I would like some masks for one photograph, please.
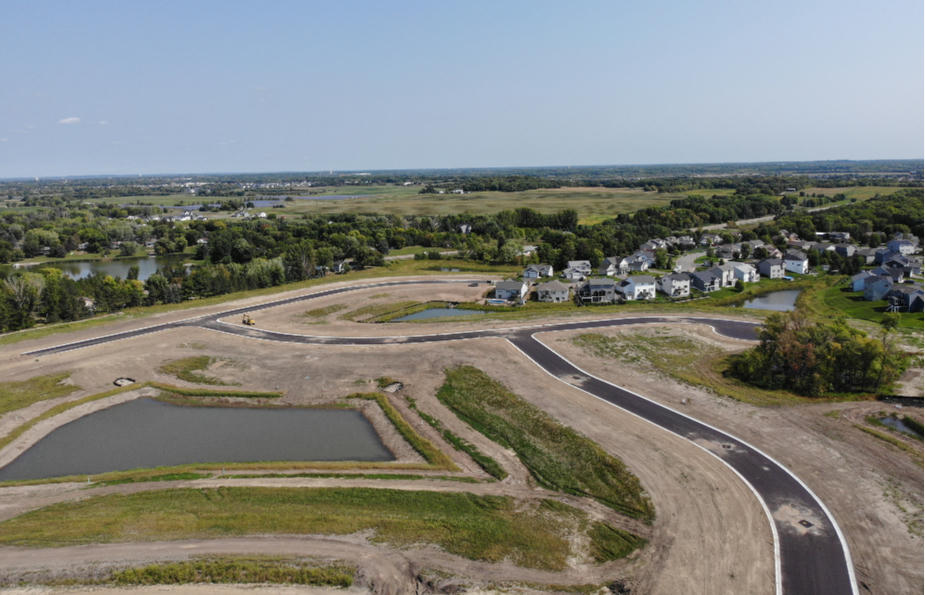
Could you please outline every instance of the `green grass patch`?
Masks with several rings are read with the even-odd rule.
[[[722,349],[691,338],[671,335],[669,331],[655,331],[660,334],[625,333],[616,338],[595,333],[582,334],[571,339],[574,344],[593,356],[606,359],[613,359],[643,367],[650,366],[661,373],[687,384],[704,387],[720,395],[730,397],[753,405],[766,406],[790,405],[820,401],[780,390],[776,391],[760,389],[723,375],[727,353]]]
[[[595,521],[588,532],[591,539],[591,553],[594,560],[599,563],[607,562],[625,557],[645,544],[646,540],[630,533],[615,528],[605,523]]]
[[[124,495],[113,494],[49,506],[0,523],[0,544],[37,547],[157,540],[203,539],[256,534],[345,535],[371,529],[374,541],[399,546],[427,543],[437,544],[448,552],[471,559],[493,562],[507,560],[524,567],[563,570],[571,548],[562,534],[575,520],[528,502],[505,497],[467,494],[356,488],[304,489],[286,488],[225,488],[209,489],[172,489]]]
[[[464,421],[490,439],[516,452],[518,457],[541,486],[570,494],[591,497],[616,510],[635,518],[651,521],[654,517],[653,507],[638,480],[620,460],[604,452],[598,445],[571,429],[558,423],[548,414],[523,400],[481,371],[471,366],[464,366],[445,371],[446,381],[437,394],[438,399]]]
[[[356,322],[371,322],[383,316],[391,314],[400,316],[403,311],[411,307],[419,305],[421,303],[413,300],[407,300],[405,301],[393,302],[377,304],[369,304],[355,309],[340,315],[339,318],[343,320],[350,320]]]
[[[854,424],[856,428],[876,438],[911,454],[920,460],[924,455],[913,447],[905,442],[893,436],[881,432],[869,427],[858,424]]]
[[[482,468],[488,474],[498,480],[503,480],[509,475],[494,459],[483,453],[474,445],[445,428],[439,420],[427,414],[419,409],[413,399],[409,398],[407,400],[410,408],[416,412],[427,423],[440,433],[444,439],[456,449],[466,454]]]
[[[373,400],[378,403],[383,412],[399,433],[430,465],[439,468],[451,470],[459,470],[449,457],[428,440],[416,432],[391,403],[385,395],[373,393],[356,393],[346,398]]]
[[[204,389],[180,387],[163,383],[151,381],[138,385],[130,385],[137,388],[144,386],[153,387],[174,395],[190,397],[220,397],[241,398],[264,399],[274,399],[282,397],[283,393],[275,391],[249,391],[214,389]]]
[[[0,415],[29,406],[37,402],[66,396],[81,387],[70,384],[62,384],[70,375],[69,371],[61,373],[38,376],[23,381],[0,383]]]
[[[871,301],[864,300],[863,292],[851,292],[850,281],[847,277],[839,278],[833,285],[819,291],[812,296],[811,307],[814,313],[824,313],[840,312],[851,318],[873,322],[879,324],[883,319],[887,304],[887,300]],[[925,325],[925,319],[922,312],[900,312],[899,328],[913,330],[921,333]]]
[[[348,307],[344,304],[334,304],[327,306],[305,311],[304,316],[312,318],[322,318],[334,313],[341,311]]]
[[[145,566],[114,571],[106,578],[94,583],[120,586],[204,583],[213,584],[225,583],[246,584],[262,583],[325,586],[345,588],[352,586],[356,568],[348,565],[320,565],[313,561],[244,557],[206,557],[188,561],[153,564]]]
[[[397,474],[381,473],[288,473],[236,474],[226,476],[232,478],[319,478],[352,479],[393,480],[419,480],[452,481],[464,483],[480,483],[476,478],[464,476],[430,475]]]
[[[130,475],[125,477],[100,481],[95,482],[97,486],[101,486],[118,485],[132,483],[156,482],[173,481],[194,480],[211,478],[212,474],[186,472],[184,473],[171,473],[151,475]]]
[[[194,356],[170,361],[162,365],[158,370],[162,373],[172,375],[181,380],[197,384],[220,385],[231,385],[214,376],[207,376],[200,373],[218,360],[212,357],[204,356]]]

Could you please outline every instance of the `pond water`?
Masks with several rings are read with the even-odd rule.
[[[0,470],[0,481],[45,478],[58,476],[93,474],[122,470],[197,463],[280,461],[389,461],[395,458],[384,445],[368,420],[358,411],[337,409],[190,407],[174,405],[147,398],[141,398],[96,412],[59,427]]]
[[[742,307],[749,309],[756,309],[780,311],[791,311],[795,309],[795,301],[802,290],[784,290],[768,293],[745,301]]]
[[[907,425],[903,420],[890,416],[889,416],[879,418],[879,421],[885,425],[904,434],[915,437],[920,435]]]
[[[392,320],[392,322],[399,322],[437,318],[459,316],[467,316],[484,314],[484,311],[452,308],[431,308],[398,318]]]
[[[42,267],[51,267],[60,269],[69,277],[76,280],[88,277],[97,272],[117,278],[126,278],[132,265],[137,265],[139,269],[138,280],[145,281],[160,268],[168,264],[176,264],[183,261],[183,255],[171,255],[169,256],[150,256],[146,257],[105,260],[71,261],[57,262],[32,266],[29,268]]]

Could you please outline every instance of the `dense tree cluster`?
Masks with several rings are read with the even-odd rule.
[[[880,340],[870,338],[841,321],[812,323],[798,311],[785,314],[772,314],[766,321],[760,332],[760,345],[730,358],[729,373],[744,381],[768,389],[785,389],[808,396],[817,396],[829,392],[877,391],[898,379],[905,368],[906,362],[904,355],[887,341],[886,335]]]

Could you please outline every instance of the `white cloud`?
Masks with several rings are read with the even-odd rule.
[[[1,138],[0,139],[0,143],[3,143],[8,142],[9,139],[7,137],[3,137]]]
[[[59,120],[57,123],[67,125],[80,123],[80,118],[72,116],[70,117],[66,117]]]
[[[99,125],[104,126],[108,125],[110,123],[106,120],[100,120],[98,123]]]

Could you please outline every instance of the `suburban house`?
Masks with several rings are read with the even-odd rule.
[[[591,266],[590,261],[586,260],[578,260],[574,261],[567,261],[567,268],[571,269],[575,269],[581,271],[586,276],[591,274],[592,270]]]
[[[495,286],[495,299],[516,300],[521,299],[527,294],[527,286],[525,282],[514,280],[499,281]]]
[[[616,296],[616,284],[614,280],[607,278],[594,278],[589,280],[581,286],[578,292],[580,300],[584,303],[613,303]]]
[[[620,283],[619,289],[624,295],[627,300],[631,300],[650,299],[655,297],[656,291],[656,281],[654,277],[647,275],[638,275],[629,277]]]
[[[745,283],[759,282],[759,274],[755,267],[749,264],[738,262],[731,263],[727,263],[732,265],[735,280]]]
[[[864,247],[856,248],[855,254],[864,258],[865,264],[872,264],[875,262],[876,254],[876,249]]]
[[[673,273],[661,277],[658,281],[658,290],[671,297],[688,297],[690,294],[690,279],[687,274],[679,273]]]
[[[564,270],[561,274],[562,277],[572,282],[576,282],[581,281],[585,279],[589,273],[581,269],[570,267]]]
[[[691,286],[703,292],[712,292],[722,289],[722,270],[715,267],[711,269],[689,273]]]
[[[843,232],[835,231],[833,232],[829,232],[825,234],[828,239],[835,241],[842,242],[846,242],[850,241],[850,232]]]
[[[875,276],[875,274],[868,270],[865,270],[851,277],[852,291],[858,292],[859,291],[863,291],[865,287],[866,280],[871,277]]]
[[[620,274],[626,274],[628,271],[628,264],[626,264],[625,259],[616,256],[605,258],[602,262],[599,269],[599,273],[603,275],[612,276]]]
[[[702,246],[712,246],[718,244],[722,242],[722,237],[716,234],[705,233],[700,237],[699,244]]]
[[[760,275],[770,279],[774,279],[783,278],[785,271],[785,262],[781,259],[768,258],[758,263],[758,271]]]
[[[921,286],[913,285],[896,286],[886,294],[886,298],[893,310],[912,312],[918,312],[923,310],[923,290]]]
[[[714,268],[720,271],[722,280],[721,281],[723,287],[731,287],[735,285],[735,270],[734,265],[738,263],[731,262],[727,262]]]
[[[805,253],[798,251],[788,251],[784,257],[785,267],[787,271],[799,274],[804,274],[808,273],[809,269],[808,259]]]
[[[903,283],[905,272],[902,266],[890,264],[885,264],[873,270],[874,275],[885,275],[890,277],[894,283]]]
[[[890,251],[899,253],[905,255],[909,255],[914,253],[917,245],[912,241],[905,239],[893,239],[887,242],[887,247]]]
[[[637,252],[628,257],[624,260],[629,271],[645,271],[656,263],[653,255],[642,251],[637,251]]]
[[[346,260],[335,260],[332,264],[331,271],[337,274],[341,274],[347,271],[347,264]]]
[[[546,264],[531,264],[526,267],[523,272],[522,276],[526,281],[527,279],[534,280],[543,277],[549,277],[553,276],[553,266]]]
[[[907,256],[897,253],[892,253],[882,264],[889,266],[901,267],[906,275],[917,274],[921,273],[921,264],[916,260]]]
[[[537,285],[536,290],[537,300],[543,302],[567,302],[569,299],[570,286],[555,280]]]
[[[880,275],[876,275],[868,278],[865,282],[864,293],[864,299],[868,301],[876,301],[884,298],[893,286],[893,280],[888,276]]]
[[[856,247],[852,244],[836,244],[835,249],[836,253],[843,257],[849,258],[854,256],[856,252]]]

